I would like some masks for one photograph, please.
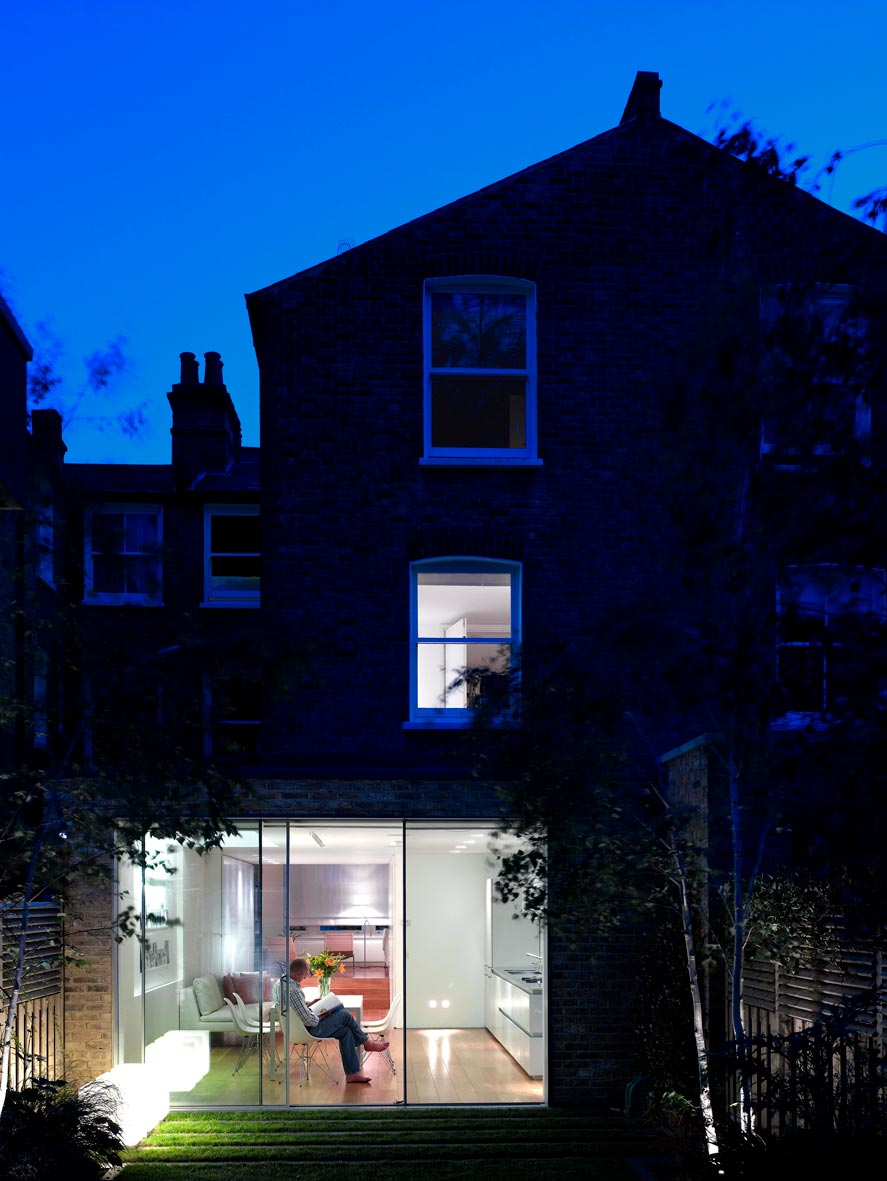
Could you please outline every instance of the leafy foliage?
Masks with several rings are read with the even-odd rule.
[[[508,831],[521,839],[521,846],[504,851],[496,889],[503,902],[519,901],[524,914],[560,933],[585,927],[598,932],[611,931],[656,907],[662,893],[664,852],[656,830],[662,819],[643,780],[631,769],[624,743],[624,723],[613,697],[595,691],[580,670],[565,663],[551,666],[550,676],[523,695],[520,727],[503,735],[489,730],[482,715],[478,720],[477,771],[498,784]]]
[[[10,1093],[0,1116],[0,1176],[6,1181],[42,1181],[51,1176],[63,1176],[70,1181],[98,1181],[110,1167],[120,1165],[123,1146],[119,1126],[115,1121],[117,1089],[94,1084],[77,1092],[63,1081],[38,1080],[20,1091]]]

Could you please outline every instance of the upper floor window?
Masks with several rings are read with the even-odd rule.
[[[435,725],[467,725],[474,711],[482,706],[504,711],[510,707],[514,690],[513,675],[520,630],[520,564],[472,558],[446,558],[412,563],[411,722]]]
[[[260,599],[261,556],[261,524],[258,505],[218,505],[205,507],[204,570],[204,604],[214,606],[258,606]]]
[[[762,452],[790,465],[810,457],[841,452],[852,441],[868,437],[871,424],[869,386],[871,363],[868,321],[860,307],[857,292],[847,284],[776,284],[762,290],[761,306],[763,395],[765,403],[762,425]]]
[[[36,570],[39,577],[50,586],[54,586],[54,509],[51,501],[45,500],[38,504],[35,522]]]
[[[883,569],[818,564],[787,567],[778,587],[778,672],[783,704],[782,726],[800,725],[818,716],[856,709],[859,701],[865,709],[880,690],[867,683],[872,670],[873,628],[881,629],[887,612],[887,576]]]
[[[530,281],[484,276],[463,276],[428,280],[425,286],[424,343],[425,367],[424,461],[430,463],[524,463],[536,461],[535,287]]]
[[[49,715],[49,665],[46,651],[37,647],[34,651],[33,676],[33,698],[32,721],[33,745],[35,749],[45,750],[48,745]]]
[[[256,753],[260,749],[261,735],[261,686],[252,678],[233,675],[219,675],[205,680],[204,708],[204,753],[218,756],[225,755],[235,757]]]
[[[124,603],[158,605],[162,602],[161,511],[158,506],[136,505],[109,505],[88,510],[85,521],[85,547],[84,598],[86,602],[109,604]]]

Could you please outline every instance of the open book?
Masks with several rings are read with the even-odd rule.
[[[344,1002],[334,993],[330,992],[310,1006],[313,1012],[320,1016],[330,1011]]]

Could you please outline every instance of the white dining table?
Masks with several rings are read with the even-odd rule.
[[[339,998],[346,1010],[352,1012],[359,1025],[362,1019],[363,994],[352,994],[350,995],[340,995]],[[309,1003],[319,997],[319,988],[312,986],[302,988],[306,999]],[[331,991],[335,992],[335,987]]]

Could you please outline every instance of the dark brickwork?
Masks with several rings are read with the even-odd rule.
[[[659,676],[656,634],[627,662],[623,638],[640,617],[683,626],[688,594],[666,492],[671,474],[667,447],[677,405],[690,428],[702,422],[703,375],[718,371],[717,342],[726,323],[748,337],[748,371],[755,372],[761,285],[776,282],[850,282],[878,286],[887,255],[881,236],[714,149],[658,115],[658,78],[643,73],[619,127],[247,298],[261,376],[263,569],[261,612],[202,610],[203,510],[211,502],[259,503],[258,454],[240,446],[239,422],[224,386],[218,354],[209,354],[202,386],[193,354],[182,354],[181,381],[173,387],[173,464],[169,467],[67,466],[69,559],[66,574],[73,602],[82,599],[83,512],[102,502],[158,504],[164,516],[162,605],[142,608],[82,605],[76,612],[80,654],[126,666],[173,648],[187,652],[179,687],[199,706],[210,651],[249,658],[262,675],[262,743],[248,770],[257,797],[231,809],[245,818],[494,819],[500,807],[494,787],[472,776],[475,754],[459,732],[409,729],[410,561],[449,554],[522,562],[522,674],[529,684],[558,645],[572,646],[595,681],[643,692],[642,721],[653,751],[674,750],[704,731],[705,701],[678,703]],[[423,286],[426,278],[489,273],[536,283],[538,466],[423,466]],[[635,1069],[635,935],[595,938],[578,929],[548,943],[549,1095],[552,1102],[616,1106]],[[92,1072],[106,1066],[111,1026],[110,938],[97,935],[88,966],[69,980],[71,1059]],[[704,750],[686,749],[671,769],[673,791],[694,807],[705,799]],[[884,433],[883,407],[872,405],[875,436]],[[735,463],[757,459],[757,439]]]
[[[429,777],[397,785],[368,782],[374,767],[459,764],[454,736],[403,730],[408,713],[409,560],[448,553],[517,558],[523,562],[523,678],[530,680],[552,646],[570,639],[597,677],[619,689],[637,669],[624,663],[617,638],[655,602],[661,618],[678,625],[685,606],[665,491],[669,474],[663,447],[676,397],[693,423],[699,373],[718,369],[712,348],[725,323],[744,326],[754,355],[761,284],[779,282],[871,280],[867,256],[884,257],[883,242],[869,230],[724,155],[658,116],[658,79],[650,75],[629,104],[621,127],[247,298],[261,373],[266,587],[265,612],[272,631],[303,637],[307,692],[295,710],[283,704],[268,716],[268,742],[283,764],[319,766],[346,756],[363,763],[364,775],[320,789],[333,814],[464,815],[484,798]],[[432,467],[423,465],[423,282],[430,277],[468,273],[530,278],[536,283],[539,456],[536,467]],[[573,945],[550,945],[550,1098],[555,1102],[613,1103],[634,1071],[633,937],[595,941],[575,931]],[[655,676],[655,647],[642,658],[647,732],[660,752],[690,740],[705,727],[705,712],[680,714]],[[707,788],[700,750],[683,758],[673,785],[687,803],[703,805]]]

